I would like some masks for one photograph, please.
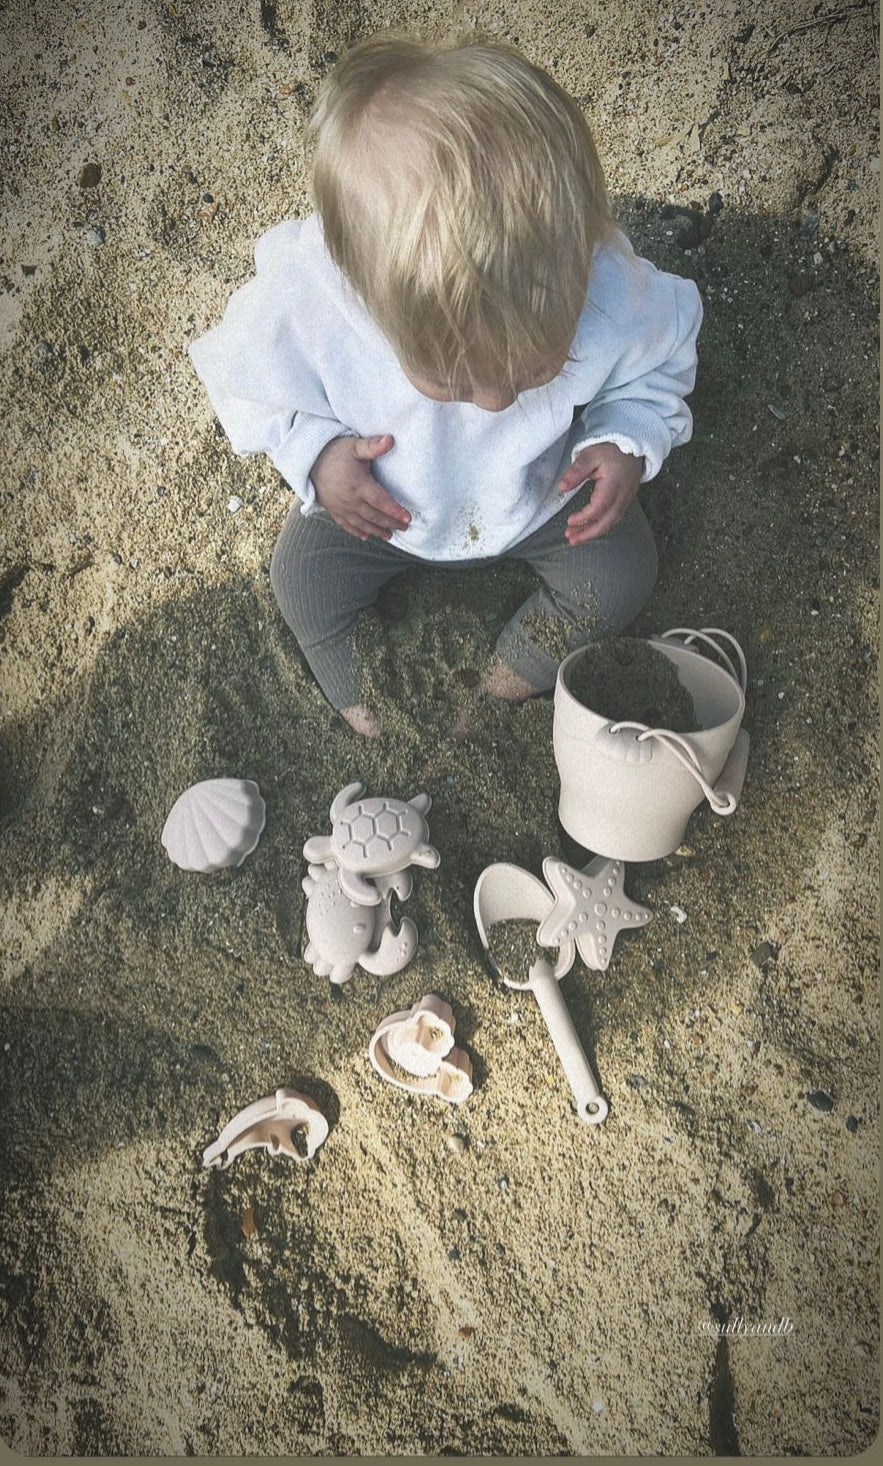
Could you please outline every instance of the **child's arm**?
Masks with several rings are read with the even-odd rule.
[[[316,508],[316,491],[310,477],[311,467],[327,444],[351,431],[334,417],[317,376],[284,331],[267,293],[267,283],[258,276],[234,293],[219,325],[190,344],[189,355],[207,390],[213,408],[236,454],[250,455],[264,451],[302,502],[304,514]]]
[[[325,506],[339,523],[346,512],[327,503],[311,473],[318,460],[340,462],[340,450],[325,454],[334,440],[346,440],[346,447],[366,442],[333,415],[316,362],[320,355],[317,345],[324,331],[339,329],[339,324],[321,319],[322,299],[302,283],[295,246],[301,222],[292,220],[264,234],[255,251],[257,275],[232,294],[220,324],[190,344],[189,354],[236,454],[266,453],[301,501],[304,514]],[[375,482],[366,461],[358,482],[360,502],[368,506],[366,516],[382,526],[391,515],[397,519],[396,528],[406,527],[406,512]],[[339,503],[335,486],[339,477],[326,466],[322,482],[331,484],[333,505]],[[347,459],[361,459],[360,453],[346,452]]]
[[[695,282],[661,272],[635,256],[628,247],[628,271],[637,270],[636,285],[626,306],[617,301],[610,329],[622,331],[623,350],[605,385],[579,416],[583,430],[572,448],[571,463],[558,484],[561,492],[571,491],[588,478],[595,480],[591,504],[568,520],[567,538],[573,545],[610,531],[636,495],[640,484],[654,477],[671,449],[690,440],[693,419],[685,399],[694,386],[697,362],[696,340],[702,319],[702,302]]]

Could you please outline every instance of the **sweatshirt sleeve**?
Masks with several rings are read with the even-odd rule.
[[[188,353],[236,454],[266,453],[302,503],[303,514],[319,509],[309,470],[325,446],[337,436],[352,435],[352,430],[336,420],[327,399],[309,339],[315,326],[314,315],[305,313],[294,246],[300,221],[289,221],[265,234],[255,249],[257,274],[232,294],[219,325],[191,343]]]
[[[582,427],[572,449],[571,463],[583,448],[602,442],[612,442],[624,452],[644,458],[641,482],[654,478],[671,449],[689,441],[692,433],[692,415],[684,400],[695,384],[697,360],[696,342],[703,314],[701,294],[693,281],[657,270],[650,262],[636,257],[629,247],[625,274],[632,280],[631,307],[616,310],[613,320],[614,328],[623,334],[624,348],[606,383],[579,415]]]

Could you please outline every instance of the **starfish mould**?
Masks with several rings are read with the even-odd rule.
[[[555,905],[542,922],[537,933],[537,941],[541,946],[558,947],[573,941],[587,968],[604,971],[608,967],[616,937],[620,931],[645,926],[652,918],[652,912],[626,897],[624,889],[625,862],[607,859],[598,856],[580,871],[553,856],[543,860],[543,875],[555,898]]]

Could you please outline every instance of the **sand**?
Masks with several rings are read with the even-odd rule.
[[[4,403],[2,614],[2,1226],[0,1230],[0,1436],[29,1454],[849,1454],[877,1433],[877,466],[877,32],[872,9],[848,5],[826,26],[808,5],[460,5],[362,6],[143,0],[37,7],[15,0],[3,13],[2,399]],[[472,921],[472,887],[485,864],[509,859],[538,874],[543,855],[560,853],[549,700],[481,714],[465,744],[449,733],[503,622],[532,582],[526,570],[407,581],[385,630],[394,729],[374,746],[356,738],[323,703],[275,610],[266,567],[290,497],[267,460],[233,458],[185,353],[251,271],[253,238],[283,217],[310,209],[298,136],[319,76],[351,39],[400,20],[443,32],[472,20],[516,41],[580,99],[595,129],[618,211],[642,253],[699,281],[706,306],[693,436],[641,495],[661,548],[659,584],[635,631],[715,624],[737,636],[748,656],[749,779],[734,816],[694,815],[677,855],[628,869],[628,893],[654,911],[647,932],[621,936],[605,974],[576,965],[561,987],[611,1106],[605,1125],[580,1125],[536,1003],[490,979]],[[301,959],[303,839],[327,831],[331,798],[354,778],[374,793],[431,794],[430,831],[442,865],[417,872],[407,910],[421,933],[414,963],[388,980],[359,973],[334,992]],[[379,1019],[432,990],[451,1003],[477,1086],[461,1109],[385,1087],[368,1065],[367,1043]],[[268,805],[265,835],[243,868],[200,877],[175,870],[158,841],[167,810],[188,784],[223,773],[258,779]],[[224,1173],[205,1173],[200,1155],[233,1113],[285,1084],[320,1102],[332,1127],[324,1147],[304,1165],[253,1151]],[[757,1337],[743,1331],[786,1318],[790,1329]]]
[[[608,636],[594,642],[563,674],[568,689],[580,704],[612,722],[633,721],[675,732],[691,732],[700,727],[691,693],[680,681],[676,665],[644,638]],[[718,641],[726,653],[731,644]],[[691,641],[688,646],[695,647],[699,642]]]

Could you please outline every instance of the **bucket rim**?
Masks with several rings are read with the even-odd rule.
[[[704,741],[709,736],[734,723],[741,724],[745,710],[745,693],[737,680],[723,667],[696,649],[655,635],[636,639],[641,640],[666,654],[674,663],[682,659],[697,660],[725,680],[725,684],[735,695],[737,702],[735,711],[726,719],[709,727],[695,729],[679,736],[692,740]],[[559,697],[581,713],[594,717],[602,726],[610,725],[615,721],[586,706],[577,699],[565,682],[564,675],[570,665],[589,650],[592,642],[572,650],[559,664],[556,680],[555,697]]]

